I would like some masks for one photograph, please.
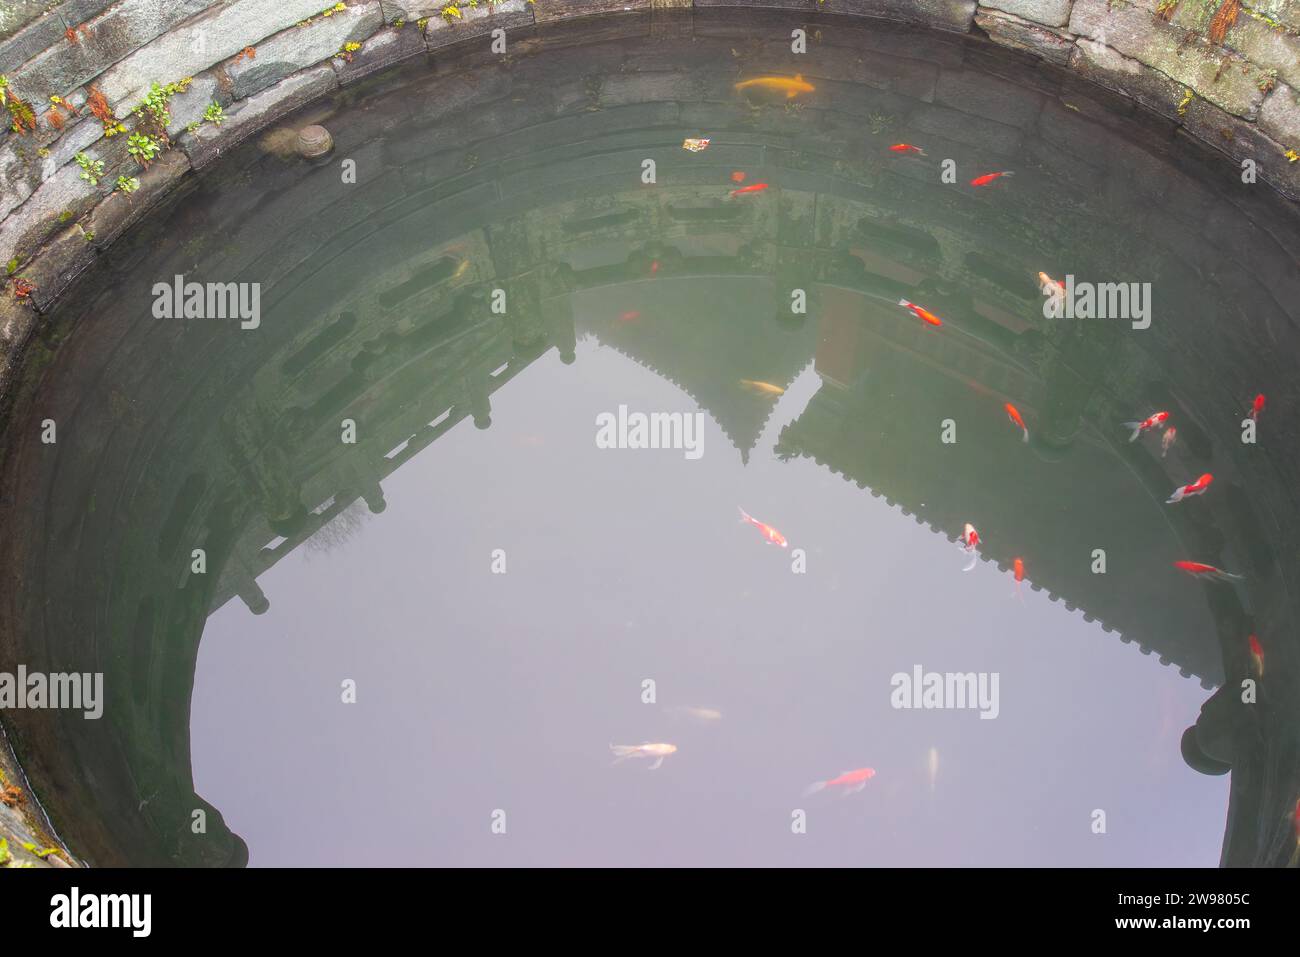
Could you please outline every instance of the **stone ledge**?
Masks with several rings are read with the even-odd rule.
[[[355,1],[345,10],[319,22],[303,27],[295,25],[259,42],[252,57],[241,58],[224,65],[225,72],[230,81],[229,94],[235,99],[244,99],[303,69],[322,62],[330,62],[346,43],[362,41],[377,31],[383,23],[379,0]]]
[[[333,67],[327,63],[299,72],[241,102],[238,109],[230,112],[221,126],[206,124],[181,139],[179,145],[195,169],[200,169],[215,160],[228,147],[255,133],[285,114],[338,86],[338,78]]]
[[[983,0],[980,8],[989,8],[1013,16],[1018,19],[1049,27],[1064,27],[1069,21],[1074,0]]]
[[[425,41],[431,52],[439,47],[488,34],[498,28],[509,30],[533,24],[533,15],[525,0],[507,0],[489,7],[481,6],[476,8],[466,7],[461,8],[463,19],[450,22],[440,16],[430,17],[425,28]]]
[[[1205,38],[1156,18],[1148,11],[1133,5],[1111,6],[1108,0],[1076,0],[1069,23],[1069,31],[1079,37],[1089,39],[1193,89],[1201,96],[1231,113],[1253,119],[1264,96],[1245,60],[1225,49],[1218,54]]]
[[[975,14],[975,24],[987,34],[993,42],[1009,48],[1037,55],[1048,61],[1064,66],[1068,64],[1075,45],[1074,37],[1067,33],[1047,27],[1012,14],[980,7]]]
[[[369,38],[351,60],[335,58],[330,60],[341,85],[347,85],[411,57],[427,54],[428,50],[423,34],[413,22],[399,28],[387,27]]]

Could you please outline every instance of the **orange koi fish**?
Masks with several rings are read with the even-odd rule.
[[[652,276],[657,275],[661,267],[660,261],[656,259],[651,262],[650,268],[650,272]]]
[[[829,788],[844,788],[843,793],[847,794],[859,792],[865,788],[867,781],[874,777],[875,773],[874,769],[868,767],[842,772],[839,776],[829,780],[816,782],[805,789],[804,795],[807,796]]]
[[[1203,494],[1213,481],[1213,476],[1209,473],[1205,473],[1194,482],[1177,488],[1165,504],[1177,503],[1187,497]]]
[[[936,316],[927,310],[917,305],[906,300],[899,300],[898,305],[908,309],[916,316],[923,321],[929,324],[937,327],[942,325],[942,321]]]
[[[1015,406],[1010,403],[1005,403],[1004,408],[1010,421],[1022,430],[1022,442],[1028,443],[1029,439],[1029,433],[1021,415]]]
[[[1251,633],[1248,637],[1248,642],[1251,656],[1256,668],[1257,672],[1261,678],[1264,672],[1264,655],[1262,647],[1255,634]]]
[[[1010,171],[1002,171],[1000,172],[994,172],[982,175],[970,181],[970,185],[976,187],[982,186],[992,182],[1000,177],[1015,175]]]
[[[777,545],[782,548],[788,547],[788,542],[780,532],[770,526],[755,519],[738,506],[741,520],[756,527],[767,542]]]
[[[615,756],[615,764],[629,758],[656,758],[648,770],[655,770],[661,766],[666,757],[676,752],[677,748],[674,744],[660,743],[647,743],[640,745],[609,745]]]
[[[901,154],[906,153],[911,153],[922,156],[926,155],[923,149],[913,145],[904,143],[898,143],[889,147],[890,151]]]
[[[731,191],[731,196],[745,195],[763,191],[768,188],[768,184],[764,183],[756,183],[748,186],[741,187]]]
[[[1134,442],[1144,432],[1157,427],[1163,428],[1169,417],[1169,412],[1161,411],[1153,414],[1140,422],[1124,422],[1122,425],[1133,430],[1129,441]]]
[[[1017,596],[1023,603],[1023,596],[1021,586],[1024,580],[1024,562],[1022,558],[1016,557],[1013,562],[1013,574]]]
[[[742,171],[733,171],[731,174],[731,181],[738,183],[743,182],[747,174]]]
[[[744,379],[739,381],[741,386],[753,392],[774,398],[783,395],[785,391],[782,387],[766,382],[762,381]]]
[[[1170,448],[1175,444],[1177,436],[1177,429],[1171,426],[1166,430],[1161,442],[1161,458],[1165,458]]]
[[[633,322],[639,319],[641,315],[640,311],[632,310],[621,312],[619,317],[619,321],[624,323]]]
[[[734,84],[736,91],[740,92],[752,89],[774,92],[784,93],[787,98],[792,98],[801,93],[808,93],[814,91],[815,87],[803,79],[800,73],[792,79],[788,77],[772,76],[755,78]]]
[[[1256,395],[1251,408],[1248,414],[1251,419],[1258,421],[1259,416],[1265,408],[1266,400],[1265,395],[1261,393]]]
[[[1210,565],[1196,562],[1184,561],[1175,561],[1174,566],[1179,569],[1186,572],[1196,578],[1219,581],[1228,583],[1245,580],[1243,576],[1227,572]]]

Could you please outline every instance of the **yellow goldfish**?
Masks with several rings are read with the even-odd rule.
[[[735,84],[735,88],[738,92],[750,89],[757,89],[774,92],[784,92],[787,98],[792,98],[801,93],[808,93],[814,91],[815,87],[803,79],[801,75],[797,75],[792,79],[788,77],[772,76],[755,78]]]
[[[784,394],[785,390],[781,387],[767,382],[745,379],[740,381],[740,385],[745,388],[756,393],[772,397],[778,397]]]

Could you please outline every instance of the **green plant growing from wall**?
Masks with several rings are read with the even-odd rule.
[[[133,112],[142,120],[142,124],[151,127],[155,133],[164,135],[167,127],[171,120],[170,101],[173,96],[186,92],[193,78],[187,77],[179,81],[164,85],[154,82],[140,104]]]
[[[83,152],[78,152],[74,158],[81,170],[80,178],[93,186],[97,186],[105,170],[105,163],[101,160],[93,160]]]
[[[139,189],[140,183],[138,177],[128,177],[124,175],[119,175],[115,189],[129,195]]]
[[[223,109],[218,102],[214,101],[209,104],[203,115],[203,120],[219,126],[225,121]]]
[[[156,139],[146,134],[138,133],[131,133],[128,139],[128,153],[138,161],[143,167],[147,168],[150,161],[156,157],[163,147]]]

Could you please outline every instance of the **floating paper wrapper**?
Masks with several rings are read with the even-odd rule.
[[[710,142],[709,138],[686,138],[682,144],[684,149],[694,152],[698,152],[707,148]]]

